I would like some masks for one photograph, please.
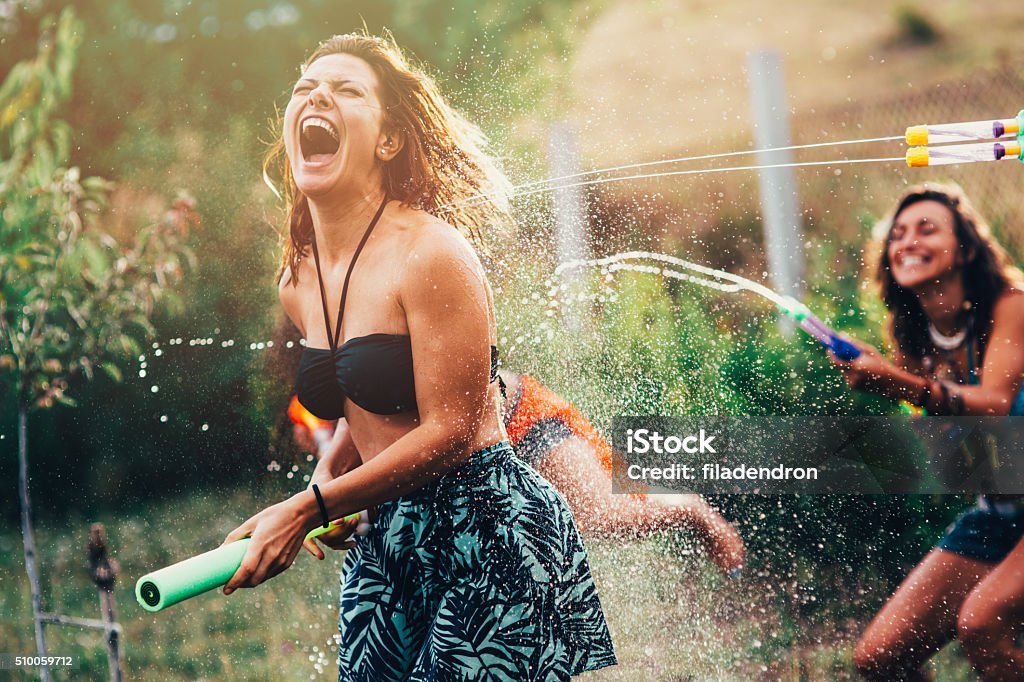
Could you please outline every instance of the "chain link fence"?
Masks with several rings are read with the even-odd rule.
[[[796,162],[897,157],[901,160],[799,168],[796,172],[809,260],[808,280],[829,276],[828,271],[857,271],[864,266],[843,257],[867,243],[873,224],[887,212],[907,186],[930,181],[952,181],[961,185],[1001,242],[1018,262],[1024,259],[1024,236],[1020,198],[1024,167],[1011,161],[909,169],[902,160],[907,147],[901,136],[909,125],[1010,118],[1024,106],[1024,62],[1004,58],[999,64],[959,79],[909,87],[903,92],[874,97],[827,108],[792,112],[792,141],[794,145],[900,136],[897,140],[794,151]],[[659,170],[713,169],[708,173],[641,180],[607,185],[590,194],[598,236],[598,252],[604,253],[643,234],[666,250],[703,257],[707,262],[759,277],[765,269],[756,171],[717,172],[713,170],[757,164],[754,154],[655,168]],[[691,156],[749,149],[751,136],[746,130],[728,139],[717,138],[705,148],[689,148],[676,155]]]

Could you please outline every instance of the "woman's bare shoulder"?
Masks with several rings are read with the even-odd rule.
[[[1012,320],[1016,323],[1021,323],[1024,319],[1024,291],[1016,288],[1010,287],[999,296],[995,303],[993,310],[994,321],[998,321],[1002,319]]]
[[[1020,288],[1012,286],[1008,286],[1000,295],[996,302],[997,306],[1007,303],[1014,305],[1024,305],[1024,291]]]
[[[444,270],[451,268],[467,268],[475,272],[483,270],[478,257],[470,242],[453,226],[423,211],[411,211],[405,222],[407,236],[405,240],[408,269],[421,271],[436,268]],[[443,276],[441,271],[436,275]]]

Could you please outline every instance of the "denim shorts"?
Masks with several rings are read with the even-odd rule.
[[[962,513],[948,529],[946,534],[937,547],[968,558],[990,563],[1000,563],[1014,548],[1024,536],[1024,503],[1012,503],[997,509],[995,504],[982,497],[977,505]]]

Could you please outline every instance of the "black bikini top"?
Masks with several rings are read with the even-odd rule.
[[[343,417],[346,398],[365,410],[377,414],[388,415],[417,410],[416,402],[411,341],[408,335],[377,333],[350,339],[339,347],[338,343],[349,283],[353,268],[372,231],[379,220],[388,201],[386,196],[358,244],[345,276],[335,331],[330,329],[326,296],[315,237],[311,243],[317,271],[328,341],[330,348],[322,349],[306,347],[303,351],[297,373],[297,390],[299,401],[314,415],[326,421]],[[497,378],[498,350],[491,346],[491,382]]]

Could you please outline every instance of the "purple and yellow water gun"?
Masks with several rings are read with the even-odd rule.
[[[906,129],[906,143],[911,146],[906,153],[906,162],[909,167],[923,167],[986,161],[998,161],[1006,159],[1016,159],[1024,163],[1024,109],[1015,118],[945,124],[929,124],[912,126]],[[989,140],[985,142],[974,142],[966,144],[948,144],[978,140]]]

